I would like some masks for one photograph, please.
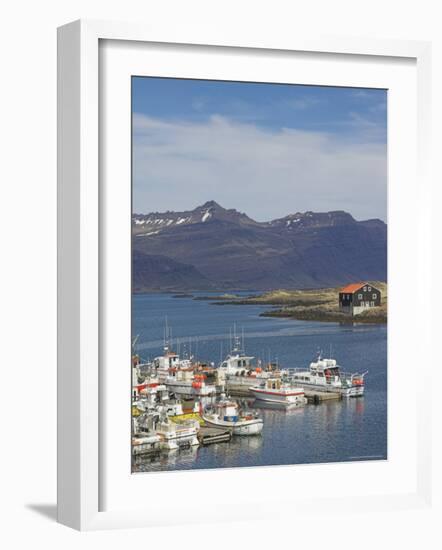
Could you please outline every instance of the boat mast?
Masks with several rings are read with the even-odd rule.
[[[163,340],[163,344],[164,350],[165,352],[169,350],[169,334],[168,319],[166,314],[165,319],[164,336]]]

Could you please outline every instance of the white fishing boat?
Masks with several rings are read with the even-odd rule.
[[[156,426],[155,431],[161,440],[160,444],[161,448],[169,450],[177,449],[184,446],[195,446],[199,445],[198,435],[199,425],[197,421],[189,420],[179,424],[173,422],[167,417],[161,420]]]
[[[286,372],[279,369],[279,365],[269,362],[264,368],[259,360],[256,366],[253,363],[255,356],[246,355],[243,350],[244,345],[240,338],[234,332],[233,339],[233,346],[232,350],[220,364],[218,368],[218,377],[220,381],[224,383],[227,389],[241,388],[248,390],[252,387],[259,385],[261,382],[271,378],[283,376]]]
[[[282,381],[280,378],[270,378],[258,386],[254,386],[250,388],[251,393],[254,395],[255,399],[265,402],[286,405],[303,405],[307,403],[304,393],[304,389],[301,387],[297,387]]]
[[[192,362],[192,358],[188,359],[181,359],[179,355],[171,350],[166,342],[163,355],[155,358],[153,362],[153,366],[160,383],[165,384],[169,391],[179,396],[198,397],[202,397],[211,396],[216,394],[216,385],[206,383],[206,375],[199,371],[199,365]]]
[[[158,407],[157,411],[144,414],[136,419],[136,436],[139,438],[155,435],[159,437],[159,448],[162,450],[173,450],[178,449],[184,446],[190,446],[199,445],[198,434],[200,426],[198,421],[191,419],[178,423],[173,422],[168,416],[165,407]]]
[[[155,412],[159,406],[169,400],[169,393],[165,385],[158,384],[158,382],[143,384],[141,389],[138,390],[134,395],[132,401],[132,416],[138,416],[147,412]]]
[[[298,369],[289,369],[289,375],[291,381],[300,385],[304,388],[321,392],[332,392],[339,393],[346,397],[358,397],[364,395],[364,378],[367,372],[361,373],[349,373],[343,372],[335,359],[327,358],[322,358],[319,353],[317,360],[311,363],[308,370]]]
[[[165,409],[168,416],[173,417],[184,417],[190,415],[198,415],[201,411],[201,404],[199,401],[195,401],[192,408],[188,408],[185,410],[183,406],[183,401],[176,399],[170,399],[162,403]]]
[[[214,405],[211,409],[203,413],[202,417],[206,425],[210,426],[230,429],[234,435],[256,435],[261,433],[263,428],[263,420],[255,414],[241,412],[237,403],[223,396],[221,400]]]

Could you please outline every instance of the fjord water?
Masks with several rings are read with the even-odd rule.
[[[263,317],[258,316],[269,306],[241,305],[216,305],[210,301],[194,300],[190,297],[176,298],[169,294],[142,294],[133,296],[132,307],[133,335],[139,335],[137,350],[143,359],[150,359],[162,353],[165,318],[172,330],[173,347],[182,353],[186,349],[202,361],[218,363],[229,351],[229,331],[235,323],[239,334],[244,330],[246,353],[264,361],[275,360],[283,367],[307,367],[321,348],[325,357],[331,353],[345,371],[358,372],[367,371],[365,397],[326,402],[285,411],[271,408],[257,408],[265,421],[262,436],[234,437],[231,442],[190,449],[153,457],[136,458],[133,467],[134,472],[268,465],[273,465],[387,459],[387,327],[383,325],[325,323]]]

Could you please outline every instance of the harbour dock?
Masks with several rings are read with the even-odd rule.
[[[322,391],[316,390],[310,390],[304,389],[305,396],[310,404],[318,404],[325,401],[332,400],[338,400],[342,399],[342,394],[337,392]],[[250,398],[254,396],[250,391],[248,387],[240,384],[235,385],[231,383],[228,387],[228,394],[235,397],[239,397]]]
[[[320,404],[322,402],[330,400],[342,400],[342,394],[333,392],[329,392],[309,390],[304,390],[304,394],[307,399],[308,403],[316,404]]]
[[[232,396],[237,397],[252,397],[252,393],[250,392],[249,387],[241,384],[237,384],[229,383],[226,386],[227,393]]]
[[[206,426],[202,425],[200,429],[198,435],[198,439],[201,445],[207,445],[215,443],[226,442],[230,441],[232,437],[232,433],[230,429],[219,428]]]

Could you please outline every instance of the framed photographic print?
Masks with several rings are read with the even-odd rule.
[[[426,172],[430,105],[426,92],[429,45],[403,42],[359,41],[353,39],[295,40],[270,46],[231,38],[212,46],[184,36],[160,37],[140,27],[114,23],[76,22],[59,29],[59,521],[80,529],[231,520],[228,506],[233,494],[242,518],[283,518],[294,511],[325,513],[336,500],[344,508],[422,506],[429,499],[430,471],[426,464],[428,402],[413,373],[417,362],[425,377],[429,325],[425,295],[430,286],[427,211],[431,190]],[[185,506],[178,519],[169,515],[171,493],[212,503],[196,513]]]

